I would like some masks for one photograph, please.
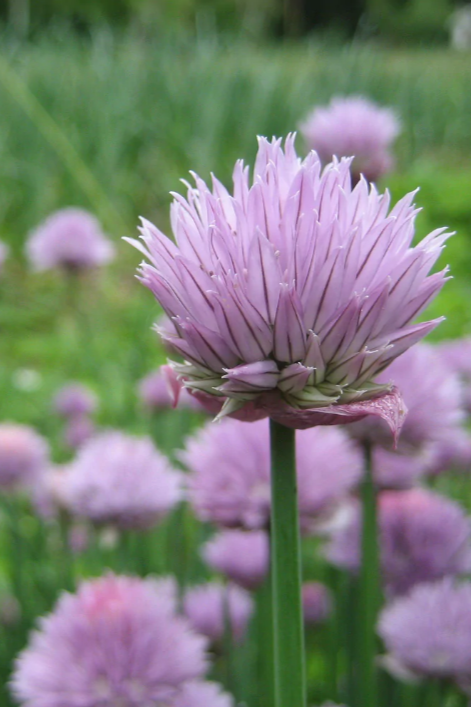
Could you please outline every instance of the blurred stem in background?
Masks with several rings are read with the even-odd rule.
[[[380,586],[380,561],[379,554],[376,489],[373,478],[372,459],[372,444],[366,440],[363,444],[365,464],[365,473],[361,488],[362,516],[361,563],[359,578],[356,636],[357,646],[357,660],[355,680],[356,692],[355,707],[377,707],[376,630],[377,615],[379,610],[381,593]]]
[[[306,707],[306,695],[304,629],[301,595],[301,550],[295,452],[295,430],[286,427],[270,420],[271,457],[271,484],[272,506],[271,533],[272,545],[271,549],[272,567],[274,650],[275,696],[275,707]]]

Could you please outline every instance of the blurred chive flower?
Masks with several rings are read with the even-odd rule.
[[[233,707],[234,702],[231,696],[222,691],[221,687],[215,683],[199,681],[185,683],[182,688],[172,702],[170,707]]]
[[[391,152],[392,143],[400,133],[400,123],[394,111],[388,108],[383,108],[363,96],[337,97],[333,98],[329,105],[316,107],[299,127],[309,149],[316,151],[323,163],[328,163],[335,157],[339,158],[353,156],[352,173],[356,181],[362,175],[369,181],[375,181],[392,169],[394,161]]]
[[[180,695],[187,682],[201,679],[207,668],[205,639],[192,631],[187,621],[175,613],[175,588],[168,580],[152,581],[110,574],[81,584],[76,594],[63,593],[52,613],[41,619],[37,630],[31,635],[29,644],[18,657],[11,682],[12,693],[23,707],[113,707],[120,705],[139,707],[154,704],[176,707],[182,704]],[[214,700],[214,707],[221,704]]]
[[[252,529],[268,528],[270,520],[270,459],[269,426],[267,420],[261,420],[250,425],[234,419],[226,419],[217,425],[209,423],[186,440],[186,448],[178,456],[191,473],[188,478],[189,498],[197,515],[201,520],[212,522],[219,526]],[[307,532],[322,515],[329,512],[359,481],[363,473],[361,452],[340,428],[314,428],[297,433],[296,439],[296,452],[300,516],[303,529]]]
[[[115,248],[104,234],[98,221],[93,215],[83,209],[70,207],[59,210],[51,215],[30,234],[26,247],[26,252],[29,260],[34,269],[40,271],[57,268],[62,268],[68,271],[75,272],[104,265],[114,258]]]
[[[32,428],[25,425],[13,423],[0,423],[0,490],[5,491],[14,491],[27,487],[33,487],[40,482],[41,477],[46,471],[50,463],[48,442]]]
[[[201,553],[204,560],[212,569],[224,575],[231,581],[248,590],[255,590],[264,580],[269,570],[269,539],[267,533],[262,531],[227,530],[221,532],[209,540],[203,547]]]
[[[65,504],[69,511],[75,515],[98,524],[109,524],[124,529],[130,528],[143,529],[151,527],[171,511],[181,498],[181,475],[173,469],[165,456],[158,451],[150,439],[134,437],[118,431],[107,431],[96,435],[80,448],[76,458],[65,470],[62,491]]]
[[[396,386],[401,390],[407,410],[407,416],[402,427],[397,452],[406,453],[424,449],[427,444],[446,439],[452,433],[456,431],[465,420],[465,414],[463,409],[459,379],[451,369],[443,361],[436,347],[421,342],[394,360],[376,379],[379,384],[390,384]],[[355,437],[368,438],[374,443],[383,443],[390,446],[390,441],[386,426],[382,422],[368,418],[348,427],[348,432]]]
[[[296,155],[293,136],[288,137],[283,148],[280,140],[260,139],[251,187],[248,169],[239,161],[235,166],[233,195],[214,177],[212,190],[195,174],[196,189],[188,185],[187,199],[177,194],[170,213],[176,244],[146,220],[141,231],[142,242],[130,240],[150,261],[140,267],[140,279],[153,293],[175,326],[176,336],[162,331],[162,338],[186,360],[181,364],[173,364],[177,376],[197,395],[211,400],[220,415],[236,414],[242,419],[253,420],[268,416],[288,426],[300,428],[358,420],[368,414],[384,417],[396,433],[404,412],[399,395],[387,384],[375,384],[372,379],[389,363],[433,329],[441,319],[413,325],[412,320],[419,315],[444,284],[446,270],[429,275],[448,235],[440,228],[412,248],[416,210],[410,193],[391,210],[389,194],[380,195],[363,180],[351,188],[350,159],[335,160],[322,171],[320,160],[313,151],[303,162]]]
[[[460,378],[462,391],[463,403],[468,413],[471,413],[471,337],[465,337],[455,340],[445,341],[439,344],[438,351],[445,365],[456,374]]]
[[[86,386],[80,383],[71,381],[60,388],[54,397],[53,402],[53,408],[56,413],[62,417],[67,418],[71,418],[94,414],[97,408],[98,401],[94,392]]]
[[[72,418],[68,421],[64,431],[64,441],[68,447],[75,450],[79,448],[87,441],[92,438],[96,430],[95,423],[86,416],[78,416]]]
[[[435,678],[468,682],[471,678],[471,583],[467,582],[459,583],[450,578],[445,578],[439,582],[418,585],[406,596],[397,599],[384,609],[380,615],[378,631],[389,653],[383,661],[383,665],[398,677],[408,678]]]
[[[384,585],[388,595],[406,594],[415,584],[437,580],[447,575],[465,574],[471,570],[471,527],[469,518],[457,503],[430,491],[418,488],[405,491],[383,491],[378,500],[381,566]],[[343,527],[335,531],[327,551],[327,558],[335,564],[351,571],[358,571],[360,564],[361,511],[358,502],[352,502],[349,518]]]
[[[304,620],[306,624],[312,625],[316,625],[326,620],[332,612],[332,600],[331,595],[327,587],[323,584],[319,582],[305,582],[302,587],[302,601]]]
[[[220,644],[224,637],[226,620],[229,624],[234,641],[242,642],[245,637],[249,621],[253,612],[253,601],[249,593],[237,585],[229,584],[224,585],[217,582],[208,582],[188,589],[185,594],[183,604],[184,613],[195,631],[205,636],[214,644]]]
[[[140,401],[145,409],[151,412],[174,407],[174,399],[166,377],[163,375],[161,367],[153,371],[146,376],[139,382],[138,391],[138,396]],[[197,399],[184,389],[178,397],[178,408],[188,408],[204,412],[204,409]]]

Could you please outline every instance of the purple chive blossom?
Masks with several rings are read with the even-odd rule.
[[[458,429],[450,432],[446,439],[438,441],[430,447],[428,463],[427,464],[427,475],[435,476],[447,471],[469,472],[471,469],[471,435],[465,430]]]
[[[212,569],[223,574],[230,580],[248,590],[255,590],[264,580],[269,570],[269,542],[268,535],[263,531],[226,530],[215,536],[205,544],[202,550],[203,559]]]
[[[380,617],[378,631],[388,651],[384,664],[398,675],[469,681],[471,674],[471,582],[459,583],[450,578],[445,578],[439,582],[419,585],[406,596],[397,599],[384,609]]]
[[[143,406],[149,411],[156,411],[169,408],[174,407],[174,397],[169,387],[168,380],[160,368],[149,374],[140,381],[138,388],[138,396]],[[204,411],[204,409],[197,399],[186,390],[182,390],[178,398],[178,408],[188,408],[200,411]]]
[[[428,443],[444,439],[464,422],[464,413],[461,403],[460,386],[458,378],[443,362],[435,348],[425,343],[415,346],[399,357],[377,377],[377,381],[384,384],[389,383],[398,387],[401,391],[408,411],[406,420],[402,428],[398,451],[403,452],[420,449]],[[349,432],[357,436],[368,435],[374,442],[383,440],[389,444],[389,439],[386,435],[387,429],[382,423],[367,419],[349,427]]]
[[[72,449],[77,449],[80,447],[94,435],[96,429],[94,424],[87,416],[80,416],[69,419],[64,432],[65,444]]]
[[[318,582],[305,582],[302,587],[302,600],[304,619],[307,624],[316,625],[326,620],[329,616],[332,610],[332,601],[330,593],[326,586]]]
[[[174,602],[166,582],[153,582],[131,577],[110,575],[82,583],[75,595],[63,593],[53,612],[41,620],[38,628],[32,635],[28,646],[17,658],[11,685],[14,698],[25,707],[111,707],[118,705],[133,707],[154,704],[172,705],[186,683],[202,677],[206,670],[205,639],[192,632],[187,621],[174,613]]]
[[[373,383],[376,374],[435,327],[440,320],[411,324],[444,285],[446,270],[428,276],[449,235],[439,228],[413,248],[415,210],[410,193],[391,210],[389,194],[380,195],[363,180],[351,188],[350,159],[332,162],[322,172],[320,160],[313,151],[303,162],[296,155],[293,136],[287,137],[284,148],[279,140],[260,139],[252,187],[248,170],[240,161],[235,166],[233,195],[214,177],[212,190],[195,174],[196,189],[188,185],[187,200],[176,193],[171,215],[176,244],[146,220],[141,230],[142,243],[131,241],[151,262],[141,264],[140,279],[153,293],[174,324],[177,335],[163,334],[163,340],[179,352],[186,362],[172,365],[186,386],[221,409],[220,415],[237,414],[242,419],[254,420],[269,416],[288,426],[300,428],[351,421],[371,414],[386,418],[393,430],[398,431],[404,411],[400,399],[390,386]]]
[[[69,382],[62,387],[55,396],[53,402],[53,408],[56,413],[62,417],[67,418],[73,418],[86,415],[91,415],[96,411],[98,402],[95,393],[86,386],[76,382]]]
[[[228,621],[234,639],[238,642],[242,642],[245,636],[248,624],[253,612],[253,600],[247,591],[235,585],[229,584],[225,585],[214,582],[192,587],[185,594],[183,605],[184,613],[195,631],[205,636],[213,643],[219,643],[224,636],[226,621]]]
[[[362,96],[334,97],[329,105],[315,108],[301,125],[300,129],[308,147],[316,151],[323,163],[329,163],[334,157],[346,157],[353,156],[352,173],[357,181],[362,174],[368,181],[375,181],[392,169],[394,161],[391,152],[391,145],[400,132],[400,124],[394,112],[390,109],[381,107]]]
[[[190,500],[198,517],[204,521],[210,521],[220,526],[258,529],[268,527],[270,511],[270,454],[268,421],[262,420],[249,425],[237,420],[227,419],[216,425],[209,423],[186,441],[186,448],[179,456],[190,472],[188,480]],[[336,504],[357,484],[362,474],[362,458],[360,452],[340,428],[314,428],[297,433],[296,447],[300,513],[303,526],[306,530],[322,514],[328,511]]]
[[[25,425],[13,423],[0,423],[0,490],[5,491],[13,491],[26,487],[31,487],[40,482],[41,477],[49,465],[49,447],[45,439],[33,429]]]
[[[104,265],[114,258],[114,247],[104,234],[97,219],[85,210],[77,208],[65,208],[52,214],[30,235],[26,248],[27,255],[34,269],[40,271],[56,268],[61,268],[73,271],[79,271]]]
[[[465,337],[460,339],[443,342],[437,347],[439,354],[447,367],[457,374],[461,381],[463,403],[468,413],[471,413],[471,337]]]
[[[379,516],[381,567],[384,585],[390,595],[402,594],[418,583],[436,580],[445,576],[466,573],[471,569],[470,521],[458,504],[444,497],[426,490],[417,488],[406,491],[383,491],[379,497]],[[350,516],[345,525],[335,532],[327,551],[327,556],[331,562],[351,571],[358,571],[360,563],[361,514],[359,504],[353,501],[350,511]]]
[[[155,524],[177,504],[181,497],[181,475],[172,469],[168,461],[155,447],[149,438],[138,438],[116,431],[108,431],[95,436],[81,447],[76,458],[65,471],[64,495],[68,509],[77,516],[89,519],[98,524],[110,524],[122,528],[148,528]]]
[[[194,681],[185,683],[178,695],[174,698],[169,707],[233,707],[234,703],[233,698],[223,691],[220,686],[212,682]]]

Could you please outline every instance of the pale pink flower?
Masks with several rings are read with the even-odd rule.
[[[61,268],[73,271],[78,271],[104,265],[113,259],[115,251],[114,247],[104,234],[98,221],[93,215],[83,209],[70,207],[59,210],[51,215],[30,234],[26,247],[27,255],[34,269],[40,271],[55,268]]]

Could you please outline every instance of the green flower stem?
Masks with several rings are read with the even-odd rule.
[[[356,683],[358,695],[356,702],[357,707],[377,707],[377,676],[376,661],[377,649],[376,626],[381,594],[380,583],[380,565],[377,520],[377,502],[372,470],[372,449],[371,444],[364,442],[365,473],[361,489],[362,514],[361,565],[359,577],[358,596],[358,620],[357,633],[358,649],[357,678]]]
[[[271,451],[271,473],[272,507],[271,533],[274,647],[275,696],[275,707],[306,707],[305,657],[301,595],[301,564],[300,537],[295,454],[295,431],[270,420]]]

